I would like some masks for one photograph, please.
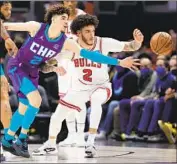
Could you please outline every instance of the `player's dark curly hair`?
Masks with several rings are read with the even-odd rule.
[[[54,4],[56,5],[52,5],[51,8],[50,6],[45,15],[44,21],[47,23],[51,24],[51,21],[53,20],[51,20],[54,15],[58,15],[67,14],[69,17],[70,13],[69,9],[65,7],[61,4]]]
[[[0,1],[0,8],[5,4],[11,3],[10,4],[12,3],[9,1]]]
[[[84,15],[80,15],[74,19],[71,25],[71,30],[73,34],[77,34],[77,31],[80,30],[86,26],[93,25],[96,29],[99,23],[99,21],[96,16],[90,15],[91,14],[86,14]]]

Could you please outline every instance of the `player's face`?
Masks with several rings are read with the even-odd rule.
[[[10,19],[11,15],[12,6],[11,3],[6,3],[2,5],[0,9],[1,14],[3,15],[6,20]]]
[[[65,7],[69,8],[71,10],[75,10],[75,9],[77,5],[77,1],[73,0],[74,1],[65,1],[63,2]]]
[[[88,45],[93,45],[95,40],[95,27],[92,25],[90,25],[85,27],[78,33],[78,37],[82,39],[82,41],[83,41]]]
[[[68,26],[68,15],[66,14],[62,14],[64,15],[57,15],[52,18],[52,23],[55,27],[59,29],[63,32],[65,32]]]

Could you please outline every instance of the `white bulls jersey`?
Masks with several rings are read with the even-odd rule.
[[[66,60],[61,60],[60,63],[65,69],[66,71],[67,69],[67,73],[63,76],[58,76],[58,80],[59,92],[59,96],[62,97],[66,94],[68,90],[71,86],[71,78],[73,67],[73,62],[72,64],[71,60],[70,60],[64,59]],[[72,34],[71,31],[70,27],[72,22],[72,20],[69,20],[68,24],[68,28],[66,32],[67,37],[75,39],[77,38],[77,36]],[[86,14],[83,10],[77,9],[76,8],[77,12],[77,16],[82,14]]]
[[[71,57],[74,65],[74,68],[72,72],[72,84],[71,86],[72,90],[78,90],[76,91],[83,90],[88,90],[95,87],[96,86],[102,86],[100,85],[107,83],[105,82],[109,82],[108,67],[106,64],[102,64],[93,62],[91,60],[80,57],[75,56],[77,55],[72,55],[72,52],[62,53],[60,57],[65,57],[63,58]],[[119,52],[123,50],[124,46],[124,42],[121,42],[111,38],[107,38],[95,37],[95,44],[92,50],[93,51],[98,51],[105,55],[108,55],[109,52]]]

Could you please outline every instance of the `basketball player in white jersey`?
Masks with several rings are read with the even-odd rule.
[[[66,139],[62,142],[59,143],[60,146],[77,146],[81,147],[85,145],[84,134],[85,123],[86,113],[86,107],[84,104],[82,111],[83,112],[75,112],[76,116],[75,118],[73,117],[69,118],[71,117],[66,118],[66,121],[68,129],[68,135]],[[71,81],[72,71],[74,67],[73,62],[70,61],[72,60],[67,59],[59,61],[60,62],[66,71],[67,70],[66,74],[62,76],[58,76],[58,80],[59,92],[60,99],[64,97],[68,91],[71,86]],[[63,4],[64,6],[69,8],[70,10],[70,14],[68,22],[68,27],[65,33],[67,36],[67,37],[75,39],[77,38],[77,36],[72,34],[71,31],[70,27],[72,22],[77,16],[82,14],[86,14],[83,10],[76,8],[78,2],[74,0],[75,1],[63,1]],[[76,130],[77,128],[77,133],[76,134]]]
[[[96,136],[102,112],[102,108],[101,105],[105,103],[111,96],[111,84],[109,81],[108,69],[107,65],[103,64],[95,63],[89,60],[82,58],[75,58],[73,53],[72,60],[74,64],[75,69],[73,71],[72,82],[72,86],[64,98],[60,100],[60,103],[51,118],[49,130],[49,138],[47,142],[43,146],[38,149],[33,151],[33,155],[38,155],[53,154],[57,153],[56,140],[57,134],[60,132],[61,128],[62,121],[67,117],[74,114],[74,110],[80,112],[83,107],[87,101],[91,101],[91,109],[92,109],[90,117],[89,137],[88,138],[85,149],[85,153],[90,157],[92,157],[96,154],[96,150],[94,146],[95,136]],[[133,31],[134,40],[130,42],[121,42],[117,40],[110,38],[103,38],[95,36],[95,30],[98,24],[97,17],[86,14],[87,15],[81,15],[76,18],[71,25],[71,29],[74,34],[77,34],[78,38],[77,42],[78,42],[80,46],[92,51],[99,51],[106,55],[107,55],[109,51],[113,52],[128,51],[133,51],[137,50],[141,47],[144,37],[140,30],[136,29]],[[120,60],[120,66],[128,68],[136,69],[138,59],[134,59],[133,65],[128,65],[130,57]],[[68,56],[72,56],[70,52],[68,52],[68,55],[64,54],[64,57]]]

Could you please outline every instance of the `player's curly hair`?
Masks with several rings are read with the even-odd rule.
[[[86,26],[93,25],[96,29],[99,23],[99,21],[96,16],[90,15],[91,14],[86,14],[84,15],[80,15],[74,19],[71,25],[71,30],[73,34],[77,34],[77,31],[80,30]]]
[[[0,1],[0,8],[5,4],[11,3],[10,4],[12,3],[9,1]]]
[[[62,4],[57,4],[50,6],[45,15],[44,20],[45,22],[51,24],[51,21],[53,20],[51,20],[54,15],[58,15],[67,14],[69,17],[70,13],[70,12],[68,8],[63,6]]]

